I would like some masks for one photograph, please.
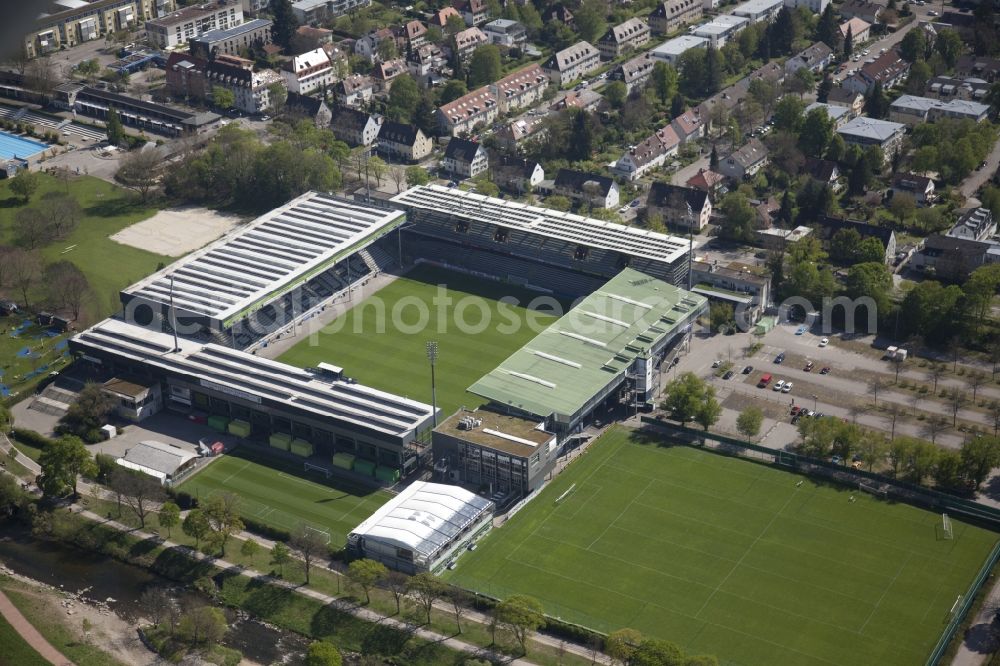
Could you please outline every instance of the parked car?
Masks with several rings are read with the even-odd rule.
[[[790,412],[792,416],[796,416],[797,415],[802,411],[801,407],[797,405],[793,405]]]
[[[774,362],[776,364],[780,364],[784,361],[785,357],[785,353],[781,352],[775,357]]]
[[[788,393],[792,390],[793,386],[793,382],[789,381],[787,382],[786,382],[782,388],[782,392],[787,393]]]
[[[830,370],[831,370],[830,367],[823,367],[820,372],[821,375],[824,375],[829,374]]]
[[[735,373],[733,370],[729,370],[724,374],[723,378],[724,380],[728,380],[732,378],[733,377]]]
[[[825,338],[822,338],[819,344],[819,347],[825,347],[829,344],[829,340],[827,337],[823,337]]]
[[[772,375],[768,373],[764,373],[756,386],[759,388],[765,388],[770,382],[772,378]]]
[[[782,391],[784,387],[785,383],[784,380],[779,380],[774,384],[773,389],[775,391]]]
[[[749,365],[748,365],[743,368],[742,373],[742,374],[746,375],[750,374],[753,370],[753,366]]]
[[[672,359],[671,363],[671,367],[676,366],[679,362],[679,358],[680,357],[676,356]]]
[[[795,335],[799,336],[804,334],[807,329],[807,325],[800,325],[795,332]]]
[[[626,206],[622,206],[618,211],[619,213],[623,214],[629,211],[629,207],[627,204]]]
[[[640,203],[640,199],[635,199],[630,202],[629,206],[633,208],[635,208],[639,206],[641,202]]]
[[[814,366],[814,362],[810,361],[808,362],[807,362],[804,368],[805,373],[806,372],[811,372]]]
[[[712,367],[713,368],[718,368],[721,364],[721,360],[717,359],[713,362]]]

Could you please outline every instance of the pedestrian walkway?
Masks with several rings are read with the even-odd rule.
[[[72,662],[63,655],[42,636],[33,625],[29,622],[4,593],[0,590],[0,613],[25,641],[29,646],[41,655],[44,659],[57,666],[72,665]]]

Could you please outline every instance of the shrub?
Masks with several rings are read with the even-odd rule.
[[[12,432],[15,441],[41,449],[45,448],[52,443],[51,439],[35,431],[21,428],[14,428]]]

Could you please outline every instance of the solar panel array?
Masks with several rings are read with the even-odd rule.
[[[169,304],[172,278],[174,305],[178,310],[222,320],[265,297],[302,274],[398,219],[400,214],[342,200],[323,193],[310,192],[258,218],[242,229],[175,263],[125,290],[125,294],[158,303]]]
[[[571,243],[617,251],[631,256],[671,263],[684,256],[689,249],[689,241],[682,238],[554,210],[435,185],[414,187],[394,197],[393,202],[404,207],[435,211],[444,214],[509,227]]]

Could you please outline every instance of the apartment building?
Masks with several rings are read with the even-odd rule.
[[[610,28],[598,42],[597,47],[602,59],[611,60],[637,48],[650,40],[650,26],[638,18],[632,18]]]
[[[476,127],[492,123],[499,115],[500,109],[495,96],[488,86],[484,86],[438,108],[437,115],[439,125],[444,131],[452,136],[456,136],[462,133],[471,133]]]
[[[254,71],[254,62],[236,56],[220,55],[211,60],[205,60],[185,53],[172,53],[168,59],[165,67],[167,88],[172,96],[178,99],[208,99],[213,88],[219,87],[232,91],[235,98],[234,107],[246,113],[253,114],[267,111],[271,108],[270,87],[276,83],[284,86],[284,80],[279,73],[268,69]]]
[[[488,87],[498,103],[502,113],[516,109],[533,105],[542,99],[550,81],[538,64],[532,64],[506,76]]]
[[[239,55],[243,52],[262,47],[272,41],[271,33],[273,22],[267,19],[255,19],[226,30],[211,30],[189,41],[189,50],[192,55],[207,59],[220,55]]]
[[[217,30],[226,30],[241,25],[244,21],[242,6],[238,0],[219,0],[219,1],[186,7],[146,22],[145,26],[149,42],[162,49],[170,49],[186,45],[190,39],[198,37],[207,32]]]
[[[337,81],[336,70],[323,48],[318,48],[293,57],[282,65],[281,74],[289,91],[302,95],[307,95],[316,91],[331,87]]]
[[[346,14],[350,11],[370,6],[372,0],[297,0],[292,3],[292,10],[299,24],[306,25],[315,25]]]
[[[600,67],[600,54],[599,50],[586,41],[581,41],[554,54],[546,63],[543,68],[553,83],[559,86],[574,82]]]
[[[667,0],[657,5],[653,12],[648,15],[648,22],[651,30],[658,35],[663,35],[671,33],[685,25],[692,24],[701,19],[703,15],[703,6],[701,0]]]
[[[24,55],[31,58],[47,54],[65,47],[71,47],[81,43],[98,39],[119,30],[134,29],[142,22],[168,14],[176,9],[176,0],[56,0],[45,12],[39,15],[34,24],[23,38]]]

